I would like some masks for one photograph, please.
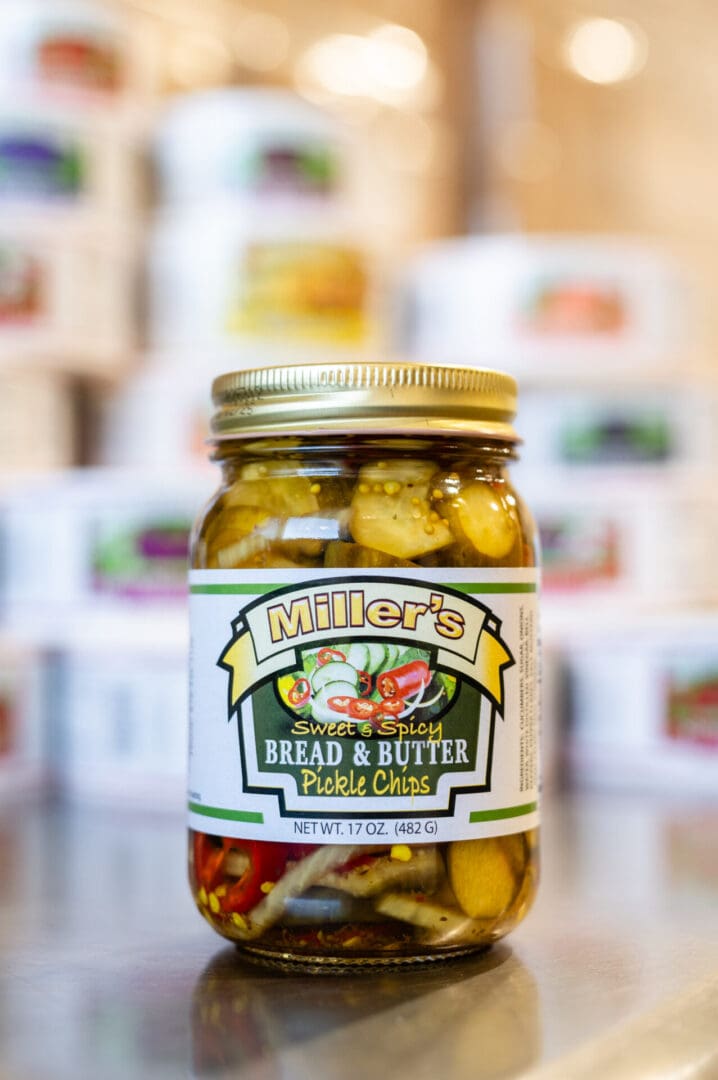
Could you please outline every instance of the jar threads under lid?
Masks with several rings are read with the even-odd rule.
[[[512,424],[516,413],[517,383],[511,375],[489,369],[394,362],[342,362],[260,368],[221,375],[213,381],[212,398],[216,410],[210,424],[213,442],[262,435],[345,432],[478,435],[513,443],[519,441]]]

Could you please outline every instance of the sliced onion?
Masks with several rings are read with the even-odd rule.
[[[428,708],[440,699],[446,690],[442,687],[436,695],[427,702],[423,702],[423,697],[426,687],[424,686],[412,703],[401,713],[399,714],[399,718],[402,718],[406,716],[420,705],[424,708]]]

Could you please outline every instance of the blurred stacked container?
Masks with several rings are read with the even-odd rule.
[[[0,362],[3,380],[12,379],[12,398],[3,400],[3,428],[13,423],[13,448],[1,446],[0,466],[14,468],[22,461],[50,468],[71,463],[80,443],[65,436],[74,421],[73,402],[76,386],[67,376],[114,378],[126,371],[135,343],[135,274],[138,249],[138,219],[142,189],[137,101],[146,102],[150,79],[130,45],[129,27],[121,17],[82,0],[29,0],[0,6]],[[17,409],[27,381],[26,399],[54,399],[56,422],[42,434],[38,453],[38,427],[33,408]]]
[[[186,681],[187,635],[185,607],[188,535],[195,512],[207,494],[207,476],[195,470],[163,472],[102,469],[72,470],[61,476],[36,476],[5,497],[2,516],[4,559],[4,625],[22,660],[21,674],[34,663],[41,690],[38,709],[25,708],[26,696],[13,695],[28,722],[8,727],[12,733],[41,726],[47,736],[31,745],[42,749],[35,772],[27,771],[28,781],[54,781],[65,797],[109,805],[180,811],[183,806],[186,744]],[[18,662],[12,652],[8,669],[15,685]],[[25,741],[16,750],[27,758],[29,751]]]
[[[146,114],[153,90],[152,58],[121,15],[83,0],[25,0],[0,6],[0,392],[4,621],[7,643],[0,650],[0,793],[39,790],[47,782],[70,703],[58,687],[55,671],[74,662],[68,643],[83,627],[89,633],[90,604],[67,605],[65,592],[77,592],[78,565],[86,544],[88,561],[97,557],[101,536],[87,539],[96,522],[82,530],[77,506],[67,491],[84,485],[85,480],[53,477],[54,470],[80,463],[86,456],[88,407],[94,388],[125,377],[136,348],[136,288],[144,178],[141,153]],[[111,502],[107,478],[94,482]],[[93,632],[102,639],[109,627],[96,621]]]
[[[344,190],[345,141],[342,129],[322,111],[283,90],[238,88],[205,92],[176,99],[162,120],[155,149],[160,203],[149,239],[146,363],[114,405],[108,428],[105,459],[117,465],[144,461],[176,467],[178,463],[204,461],[210,378],[223,371],[312,358],[358,358],[376,345],[380,321],[373,259],[360,242]]]
[[[501,367],[520,377],[520,430],[527,443],[516,479],[536,515],[544,551],[544,633],[548,682],[553,689],[568,685],[568,700],[556,693],[544,706],[549,778],[567,764],[575,779],[600,785],[690,786],[692,776],[718,778],[718,705],[709,703],[705,688],[718,686],[718,635],[702,607],[718,593],[718,576],[713,555],[718,539],[718,500],[709,481],[716,454],[716,389],[701,371],[691,329],[690,294],[679,270],[661,253],[637,241],[586,237],[492,236],[439,243],[416,260],[406,277],[401,324],[404,347],[414,358]],[[692,644],[670,660],[670,642],[686,637]],[[642,690],[638,696],[626,688],[640,675]]]

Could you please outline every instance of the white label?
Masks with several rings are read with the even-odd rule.
[[[285,571],[191,571],[191,647],[189,811],[191,828],[220,835],[284,842],[408,842],[447,841],[520,832],[538,825],[538,676],[537,571],[529,569],[416,570],[391,572]]]

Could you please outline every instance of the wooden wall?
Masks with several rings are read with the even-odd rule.
[[[483,173],[473,220],[481,228],[519,227],[532,231],[606,232],[647,236],[676,253],[696,282],[701,300],[697,326],[710,354],[718,341],[718,130],[718,6],[711,0],[684,0],[680,5],[664,0],[588,0],[580,4],[567,0],[488,0],[479,6],[479,36],[485,48],[505,53],[507,66],[515,68],[526,62],[521,85],[501,89],[497,101],[484,81],[484,101],[476,108],[488,116],[489,136],[482,142]],[[566,68],[560,47],[573,21],[588,14],[633,20],[643,30],[648,50],[645,68],[627,82],[604,86],[589,83]],[[519,145],[511,159],[511,137],[505,125],[517,129]],[[521,177],[521,126],[523,122],[525,177]],[[538,160],[532,162],[531,145]]]

